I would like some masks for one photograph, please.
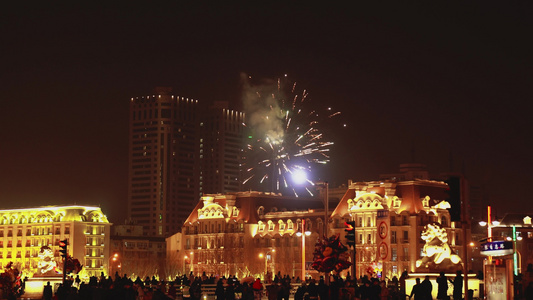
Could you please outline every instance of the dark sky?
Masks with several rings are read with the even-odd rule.
[[[413,152],[417,162],[426,163],[431,173],[465,170],[471,183],[486,186],[491,203],[499,208],[498,212],[532,210],[529,191],[532,165],[531,119],[532,48],[531,38],[533,5],[525,1],[470,1],[464,4],[384,2],[374,5],[352,3],[348,6],[311,5],[292,2],[261,2],[182,4],[185,0],[98,5],[94,4],[65,6],[40,2],[3,6],[0,13],[0,126],[0,204],[4,208],[54,204],[100,204],[113,223],[120,223],[125,216],[127,169],[128,102],[130,97],[152,94],[154,86],[173,86],[175,94],[204,101],[228,100],[238,107],[241,93],[240,76],[242,72],[258,78],[274,78],[287,74],[307,90],[312,98],[332,105],[341,111],[349,127],[330,136],[336,142],[331,163],[323,178],[335,185],[350,180],[374,180],[379,174],[396,172],[399,164],[412,161]]]

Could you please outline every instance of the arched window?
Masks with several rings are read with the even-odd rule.
[[[268,222],[268,230],[270,231],[274,231],[275,226],[274,221],[273,223],[270,219]]]
[[[279,229],[280,231],[284,231],[286,227],[286,224],[282,221],[284,220],[280,220],[278,221]]]

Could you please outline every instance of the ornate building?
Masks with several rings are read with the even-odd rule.
[[[78,259],[83,266],[83,274],[89,276],[98,275],[106,270],[109,256],[109,242],[110,224],[99,207],[81,206],[47,206],[45,207],[0,210],[0,263],[4,266],[11,262],[18,266],[25,275],[30,276],[37,271],[39,259],[38,255],[42,246],[46,246],[51,248],[55,259],[59,265],[62,260],[59,253],[59,240],[69,240],[68,251],[71,256]]]
[[[430,180],[428,174],[421,165],[401,165],[401,176],[396,175],[382,176],[383,180],[366,182],[349,182],[348,190],[331,216],[333,232],[341,233],[345,221],[355,221],[356,227],[356,268],[357,276],[368,275],[379,272],[389,278],[400,275],[404,271],[412,272],[419,271],[430,271],[421,266],[417,266],[417,262],[425,255],[424,248],[426,241],[422,238],[422,233],[427,230],[427,224],[437,223],[442,227],[447,235],[446,245],[449,257],[462,256],[462,250],[465,245],[460,225],[450,221],[449,204],[445,201],[447,185],[444,181]]]
[[[297,233],[302,231],[302,221],[305,222],[305,231],[309,231],[311,235],[304,237],[307,251],[305,255],[306,265],[312,261],[314,246],[323,229],[324,212],[321,200],[286,197],[273,194],[254,192],[241,192],[237,193],[205,195],[186,221],[183,228],[180,255],[179,259],[186,273],[201,274],[205,272],[209,274],[247,276],[263,276],[267,272],[271,274],[281,272],[295,277],[300,276],[302,269],[302,238]],[[308,274],[317,273],[311,270]]]
[[[384,176],[379,181],[359,182],[349,182],[342,197],[329,217],[329,235],[340,234],[342,243],[347,244],[344,238],[345,221],[354,221],[356,233],[356,276],[373,275],[378,272],[389,278],[400,275],[404,270],[410,272],[425,272],[439,270],[449,271],[459,267],[468,235],[464,237],[462,228],[450,219],[449,204],[446,200],[447,183],[440,180],[431,180],[422,165],[401,165],[401,173]],[[305,240],[305,255],[306,275],[318,277],[318,273],[310,268],[316,243],[324,234],[324,205],[321,199],[310,199],[294,198],[256,192],[242,192],[226,194],[205,195],[184,224],[181,235],[172,240],[173,248],[178,255],[176,262],[186,272],[242,276],[281,272],[296,277],[302,273],[302,240],[296,233],[309,230],[311,234]],[[428,247],[426,243],[437,243],[437,247]],[[302,222],[306,225],[302,231]]]

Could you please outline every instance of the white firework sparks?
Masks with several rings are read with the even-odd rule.
[[[246,174],[243,185],[275,192],[291,193],[297,197],[300,190],[313,196],[310,188],[313,184],[311,178],[315,167],[329,163],[330,158],[328,153],[334,142],[328,141],[320,129],[324,122],[339,115],[341,112],[332,112],[330,107],[321,113],[311,108],[312,104],[308,100],[308,94],[306,90],[298,91],[296,83],[290,83],[285,79],[278,79],[276,84],[271,84],[269,89],[264,86],[251,86],[248,95],[254,95],[248,99],[248,108],[253,108],[247,112],[247,126],[251,133],[249,137],[249,143],[246,148],[246,159],[243,168]],[[292,178],[297,175],[303,183],[296,184]]]

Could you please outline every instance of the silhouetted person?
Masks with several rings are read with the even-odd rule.
[[[533,300],[533,281],[530,281],[527,287],[526,287],[524,295],[526,300]]]
[[[442,300],[447,300],[448,298],[447,294],[448,286],[448,280],[444,272],[441,272],[439,277],[436,280],[436,281],[438,285],[437,299]]]
[[[408,276],[408,275],[407,271],[403,271],[401,275],[399,280],[400,294],[400,299],[405,300],[406,294],[406,280]]]
[[[51,300],[53,296],[53,292],[51,284],[50,286],[50,282],[49,280],[45,286],[44,285],[43,294],[43,299],[46,300]]]
[[[215,295],[217,300],[224,300],[225,298],[225,290],[223,284],[223,280],[219,280],[217,283],[217,285],[215,291]]]
[[[454,300],[458,300],[462,299],[463,281],[462,271],[457,271],[455,279],[452,282],[450,279],[450,281],[453,285],[453,298]]]
[[[416,283],[413,287],[411,293],[409,297],[411,299],[414,295],[414,300],[425,300],[423,299],[424,293],[423,288],[420,282],[420,278],[417,278],[415,279]]]
[[[309,295],[309,299],[313,300],[314,299],[318,299],[318,287],[314,279],[312,279],[309,284],[307,288],[308,293]]]
[[[294,300],[303,300],[306,292],[306,287],[305,283],[302,283],[297,289],[294,296]]]
[[[234,286],[232,282],[230,282],[226,288],[225,293],[225,299],[228,300],[235,300],[235,290]]]
[[[432,285],[430,281],[429,276],[426,275],[424,280],[421,284],[423,293],[423,296],[424,300],[432,300]]]
[[[329,287],[325,284],[324,278],[320,278],[318,286],[318,291],[320,299],[325,299],[323,300],[329,299],[328,294]]]
[[[370,291],[369,295],[369,299],[372,300],[380,300],[381,286],[380,288],[379,282],[378,280],[373,278],[370,287],[369,291]]]

